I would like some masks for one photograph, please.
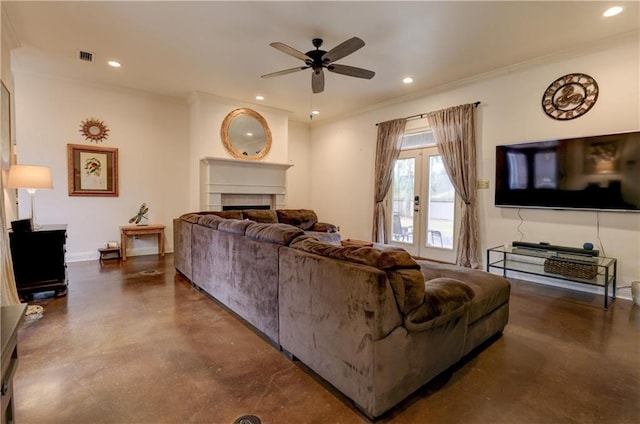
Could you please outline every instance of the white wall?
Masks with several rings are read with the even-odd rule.
[[[311,168],[312,206],[324,218],[341,226],[343,237],[370,240],[373,208],[373,168],[376,140],[376,122],[427,112],[476,101],[483,102],[477,110],[476,128],[478,159],[478,179],[490,180],[490,189],[479,192],[482,249],[519,239],[517,210],[497,208],[493,206],[494,184],[495,146],[500,144],[640,130],[640,63],[638,38],[635,34],[625,39],[618,40],[606,49],[504,71],[463,85],[326,124],[319,123],[312,126],[311,133],[313,159]],[[597,245],[596,212],[531,210],[522,210],[524,240],[533,242],[544,241],[559,245],[580,246],[587,240]],[[631,280],[640,278],[640,213],[599,212],[600,236],[607,255],[618,258],[619,285],[627,285]],[[555,78],[573,72],[587,73],[597,80],[600,92],[596,105],[585,115],[570,121],[556,121],[546,116],[541,107],[542,93]]]
[[[189,99],[190,150],[189,159],[189,181],[190,185],[188,211],[199,211],[200,160],[205,157],[234,159],[225,149],[220,136],[221,125],[227,115],[237,108],[250,108],[261,114],[268,124],[272,134],[272,144],[270,152],[260,161],[270,163],[288,163],[288,118],[289,112],[277,109],[256,105],[249,104],[204,93],[197,92],[191,95]]]
[[[141,203],[146,202],[149,208],[149,223],[166,224],[166,249],[172,251],[172,219],[188,210],[188,172],[189,142],[188,109],[186,101],[155,97],[134,91],[88,84],[75,80],[64,80],[20,73],[15,73],[16,134],[19,163],[51,166],[54,189],[36,192],[36,218],[40,224],[68,224],[67,261],[93,259],[98,257],[97,249],[103,246],[106,241],[119,240],[119,225],[128,225],[128,219],[136,213]],[[102,120],[110,130],[108,138],[98,145],[119,149],[119,197],[69,197],[67,182],[67,144],[96,145],[83,138],[79,131],[81,121],[92,117]],[[152,237],[143,237],[138,240],[128,240],[132,255],[157,252],[156,240]],[[27,217],[29,208],[28,194],[19,189],[20,217]]]
[[[375,158],[376,137],[375,114],[367,114],[311,129],[311,190],[312,196],[311,205],[321,220],[339,226],[343,238],[353,238],[363,240],[371,240],[371,234],[373,203],[373,165]]]
[[[293,166],[287,170],[287,208],[311,208],[311,174],[310,169],[312,162],[311,151],[310,130],[307,124],[295,122],[289,122],[288,145],[288,163],[293,164]],[[320,221],[325,218],[319,216]]]

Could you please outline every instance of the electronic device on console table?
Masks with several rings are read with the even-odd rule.
[[[562,246],[552,245],[543,242],[539,243],[534,243],[517,241],[513,241],[512,244],[514,250],[521,249],[526,249],[549,252],[553,252],[555,256],[560,258],[565,257],[568,259],[578,260],[582,259],[590,263],[591,258],[599,256],[599,250],[577,248]]]

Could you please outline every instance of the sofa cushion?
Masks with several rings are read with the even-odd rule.
[[[189,222],[194,223],[198,223],[198,221],[200,218],[200,214],[194,213],[188,213],[180,216],[180,219]]]
[[[218,230],[227,233],[244,236],[247,227],[254,222],[247,220],[225,219],[218,224]]]
[[[243,210],[242,213],[244,219],[248,219],[255,222],[262,223],[278,223],[278,218],[275,210],[263,210],[253,209],[251,210]]]
[[[379,249],[375,247],[371,247],[343,246],[331,244],[320,241],[311,236],[307,236],[298,238],[291,243],[291,247],[307,252],[336,259],[357,263],[374,267],[383,270],[390,270],[398,268],[406,268],[421,269],[417,263],[405,250],[398,248],[391,248]]]
[[[395,269],[385,271],[388,280],[391,286],[399,310],[404,316],[421,305],[424,299],[424,278],[420,271],[416,269]]]
[[[284,224],[251,223],[246,229],[245,235],[249,238],[260,241],[288,246],[290,242],[305,233],[299,228],[290,225]]]
[[[310,229],[310,231],[319,232],[333,233],[337,233],[339,229],[335,225],[327,223],[321,222],[316,222]]]
[[[449,278],[437,278],[425,282],[424,302],[405,317],[405,327],[411,331],[424,331],[432,329],[445,324],[452,319],[454,319],[461,315],[465,308],[474,296],[473,291],[461,281]]]
[[[289,224],[300,228],[304,230],[310,230],[318,220],[316,213],[312,210],[304,209],[280,209],[276,211],[279,223]]]
[[[509,301],[510,291],[510,285],[509,281],[500,276],[483,271],[466,268],[453,265],[437,263],[429,261],[419,260],[421,270],[427,281],[439,277],[446,277],[455,279],[461,281],[473,291],[474,296],[470,304],[469,319],[469,325],[487,315]]]
[[[331,244],[320,241],[310,236],[300,236],[291,243],[290,247],[307,252],[335,259],[375,267],[385,272],[392,288],[398,308],[403,315],[418,307],[423,302],[424,294],[424,277],[420,271],[418,265],[408,253],[402,249],[389,247],[383,250],[373,247],[344,246]]]
[[[197,212],[198,215],[214,215],[222,218],[231,219],[243,219],[242,215],[242,211],[238,210],[230,210],[228,211],[205,211]]]
[[[226,219],[215,215],[198,215],[199,217],[198,222],[199,224],[210,228],[217,229],[219,225],[219,223],[225,220]]]
[[[323,232],[309,231],[304,231],[304,234],[315,238],[320,241],[333,244],[340,244],[341,240],[341,235],[338,233]]]

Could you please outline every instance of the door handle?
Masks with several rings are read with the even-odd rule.
[[[420,198],[419,196],[415,196],[414,199],[414,204],[415,206],[419,206],[420,204]]]

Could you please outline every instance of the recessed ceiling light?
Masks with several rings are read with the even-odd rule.
[[[619,6],[615,6],[606,10],[603,14],[603,16],[607,17],[611,17],[616,15],[622,12],[623,8]]]
[[[247,132],[246,135],[250,137],[254,136],[253,135],[253,133],[249,132]]]
[[[258,95],[255,98],[255,99],[260,101],[264,100],[264,96]]]
[[[314,115],[318,115],[320,112],[317,110],[313,110],[311,113]]]
[[[119,62],[115,61],[108,61],[108,65],[111,65],[109,66],[117,68],[121,67],[121,64]]]
[[[405,77],[402,81],[403,83],[408,84],[412,83],[413,82],[413,78],[409,77]]]

